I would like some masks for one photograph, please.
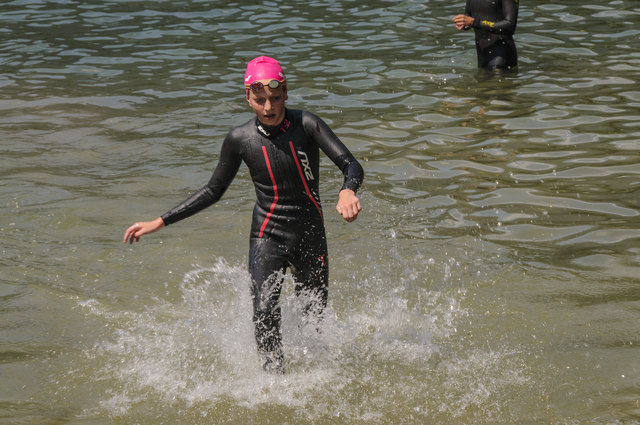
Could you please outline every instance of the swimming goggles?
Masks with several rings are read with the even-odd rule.
[[[252,90],[253,91],[259,91],[263,89],[265,85],[260,81],[254,81],[254,82],[247,86],[247,88]],[[278,80],[274,79],[269,81],[266,85],[267,86],[272,89],[276,89],[285,83]]]

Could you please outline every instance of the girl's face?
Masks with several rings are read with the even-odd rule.
[[[284,120],[285,112],[285,102],[288,98],[285,86],[282,85],[275,89],[271,89],[266,84],[260,91],[249,90],[247,101],[256,114],[261,124],[272,127],[278,125]]]

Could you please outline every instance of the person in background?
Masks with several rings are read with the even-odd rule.
[[[260,56],[248,62],[245,75],[245,86],[246,99],[256,116],[244,124],[230,130],[222,144],[218,163],[209,182],[185,200],[161,216],[150,222],[136,222],[126,230],[123,241],[132,243],[144,235],[154,232],[188,217],[217,202],[232,182],[243,161],[248,167],[256,194],[249,244],[249,267],[255,336],[263,367],[266,371],[280,373],[285,372],[280,324],[281,316],[279,301],[284,274],[288,268],[292,270],[296,283],[296,294],[309,294],[309,301],[303,310],[305,314],[321,314],[327,303],[328,291],[328,256],[323,213],[319,195],[319,167],[320,151],[324,152],[343,173],[344,181],[338,196],[336,211],[348,222],[355,220],[361,210],[361,203],[356,194],[363,180],[363,169],[351,153],[322,119],[307,111],[286,109],[285,102],[288,98],[286,77],[278,61],[270,57]]]
[[[457,30],[474,28],[478,67],[494,70],[499,69],[514,69],[517,65],[517,49],[513,38],[516,28],[518,13],[518,0],[467,0],[464,14],[458,14],[452,19]]]

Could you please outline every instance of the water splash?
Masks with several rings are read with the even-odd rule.
[[[517,361],[517,353],[468,347],[460,329],[468,326],[469,313],[464,305],[467,291],[460,283],[461,263],[452,257],[440,260],[418,256],[407,260],[402,274],[391,276],[392,270],[376,269],[349,285],[361,295],[344,306],[340,282],[334,282],[328,308],[320,321],[300,314],[305,302],[294,295],[292,278],[286,278],[281,301],[283,312],[283,339],[288,371],[283,377],[266,374],[261,370],[254,342],[248,275],[244,269],[221,260],[210,267],[197,267],[185,275],[180,284],[181,301],[156,300],[140,312],[110,310],[96,301],[84,302],[83,308],[107,321],[113,330],[110,337],[87,350],[86,357],[103,364],[98,379],[106,389],[100,404],[101,414],[117,417],[132,418],[142,410],[167,409],[182,412],[198,412],[197,417],[211,419],[223,405],[235,415],[272,409],[276,417],[283,412],[299,415],[311,421],[330,418],[333,423],[350,423],[354,421],[409,423],[413,420],[443,419],[443,423],[460,417],[495,418],[496,404],[505,403],[505,388],[524,385],[527,381],[526,372]]]

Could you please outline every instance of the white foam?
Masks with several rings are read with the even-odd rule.
[[[278,405],[304,412],[310,418],[332,416],[363,420],[378,420],[394,410],[397,403],[412,409],[412,415],[419,418],[438,412],[455,417],[483,407],[507,385],[519,385],[526,378],[521,369],[508,363],[508,354],[497,351],[461,353],[456,350],[464,341],[457,333],[468,314],[463,305],[466,293],[462,285],[457,287],[451,283],[458,263],[450,259],[436,263],[431,257],[427,260],[409,260],[404,276],[390,278],[386,271],[379,270],[362,276],[362,281],[349,284],[368,289],[347,309],[334,310],[346,285],[333,281],[329,305],[320,321],[300,314],[305,301],[294,296],[292,278],[286,277],[281,301],[283,341],[288,372],[284,375],[270,375],[261,370],[254,341],[248,273],[242,267],[232,266],[220,259],[212,267],[197,267],[185,275],[180,284],[182,300],[175,302],[157,300],[141,312],[108,312],[94,299],[81,304],[93,314],[102,316],[114,330],[110,338],[94,347],[89,354],[104,363],[101,376],[112,389],[100,406],[111,415],[120,416],[141,400],[152,398],[166,404],[180,404],[206,410],[224,402],[251,409],[267,405]],[[430,290],[431,282],[419,282],[427,277],[419,267],[431,267],[429,278],[436,276],[443,291]],[[445,389],[437,394],[433,394],[433,388]]]

